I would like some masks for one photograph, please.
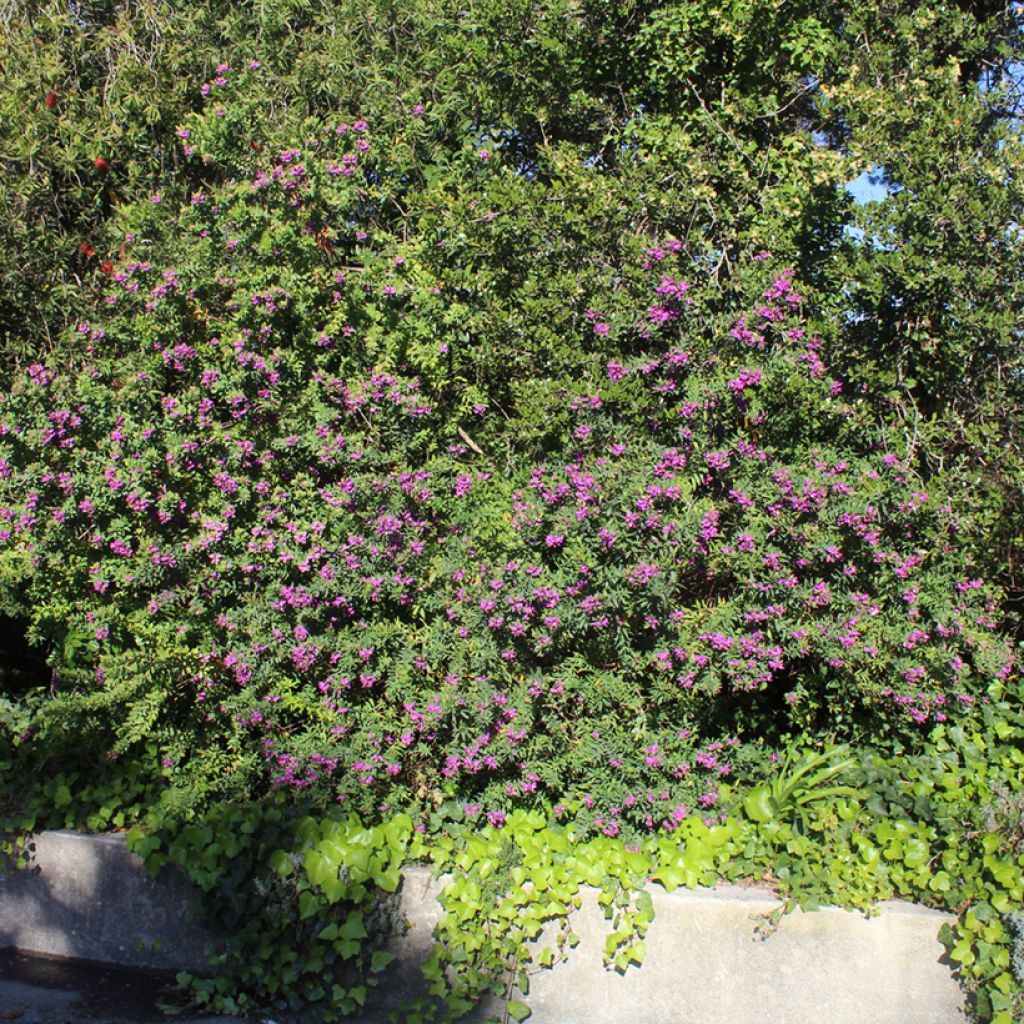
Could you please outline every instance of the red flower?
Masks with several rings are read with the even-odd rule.
[[[80,244],[80,250],[86,257],[90,259],[95,256],[95,250],[87,241]]]
[[[100,268],[104,273],[109,274],[113,272],[114,267],[112,261],[106,260],[108,261],[104,261],[100,264]]]
[[[52,109],[56,106],[58,97],[56,91],[50,90],[45,99],[45,104],[47,108]]]
[[[94,161],[94,165],[96,169],[104,173],[108,172],[109,166],[108,161],[102,157],[97,157]]]

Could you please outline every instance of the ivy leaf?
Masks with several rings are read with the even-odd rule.
[[[284,851],[279,849],[274,851],[271,855],[268,862],[270,867],[281,877],[285,877],[292,873],[292,862],[290,856]]]
[[[363,914],[359,911],[354,911],[348,915],[344,924],[339,930],[339,936],[346,939],[359,939],[366,938],[368,934],[365,925]]]
[[[389,893],[396,892],[401,881],[401,873],[399,867],[394,867],[386,871],[374,873],[372,881],[380,888]]]
[[[312,916],[316,913],[319,907],[319,902],[310,890],[304,890],[299,895],[300,919],[306,919]]]
[[[385,969],[395,958],[394,954],[384,951],[375,951],[372,955],[370,965],[370,973],[379,973]]]
[[[686,877],[686,872],[681,868],[669,865],[662,865],[651,876],[654,881],[659,882],[669,893],[683,885]]]
[[[517,1022],[521,1022],[525,1020],[530,1016],[532,1011],[527,1004],[521,1001],[512,1000],[508,1002],[506,1007],[508,1015]]]

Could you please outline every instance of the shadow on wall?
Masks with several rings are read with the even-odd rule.
[[[209,971],[206,947],[223,945],[223,935],[196,923],[190,908],[195,891],[182,873],[168,866],[154,879],[148,875],[140,858],[129,852],[123,835],[88,835],[67,831],[53,831],[31,836],[27,868],[0,870],[0,947],[45,955],[160,972],[186,969],[202,975]],[[397,956],[377,991],[372,992],[362,1015],[366,1024],[382,1023],[403,1001],[427,995],[421,968],[434,948],[433,930],[441,914],[437,898],[442,882],[434,879],[428,868],[407,868],[390,912],[396,930],[387,948]],[[476,1022],[499,1007],[486,1002],[468,1020]]]
[[[194,924],[190,910],[192,892],[184,877],[165,870],[158,881],[149,877],[140,859],[129,852],[122,835],[87,836],[65,830],[37,834],[29,839],[29,866],[20,870],[5,869],[0,874],[0,948],[13,947],[32,952],[154,969],[201,969],[207,964],[203,948],[216,937]]]

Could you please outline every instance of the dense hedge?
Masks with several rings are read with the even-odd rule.
[[[62,809],[113,785],[121,795],[89,811],[99,824],[123,824],[157,801],[174,820],[250,800],[361,815],[374,828],[400,810],[425,829],[436,815],[494,829],[539,813],[598,840],[680,834],[680,823],[788,813],[767,801],[781,751],[851,742],[891,763],[941,754],[948,729],[1017,745],[1021,445],[1019,11],[985,3],[519,3],[277,2],[191,6],[161,3],[8,4],[3,13],[12,86],[0,100],[5,126],[0,234],[0,609],[36,648],[0,676],[0,768],[9,782],[32,770],[38,790]],[[889,190],[881,202],[856,205],[844,185],[869,169]],[[921,830],[949,835],[915,804]],[[4,811],[29,799],[9,784]],[[866,804],[883,784],[860,775]],[[1009,810],[994,832],[1016,835]]]

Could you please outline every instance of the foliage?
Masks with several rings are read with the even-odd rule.
[[[691,278],[678,240],[645,248],[612,309],[579,311],[587,334],[602,345],[576,354],[568,380],[546,382],[564,409],[526,437],[488,424],[509,414],[496,398],[506,382],[471,380],[439,322],[431,239],[399,239],[379,220],[402,176],[366,121],[306,125],[304,142],[269,155],[248,145],[249,106],[267,91],[260,68],[222,74],[217,98],[179,130],[181,145],[225,176],[171,213],[157,194],[134,211],[106,298],[107,315],[73,328],[81,350],[61,373],[33,363],[0,406],[1,540],[36,640],[45,641],[68,691],[38,715],[35,745],[68,737],[120,755],[156,736],[183,792],[224,794],[310,788],[361,813],[457,797],[495,816],[516,805],[578,798],[608,836],[628,825],[670,828],[693,807],[714,808],[720,780],[757,769],[763,742],[799,733],[814,741],[886,736],[915,750],[930,723],[974,715],[977,702],[1000,697],[1014,662],[999,628],[998,590],[976,577],[953,504],[870,427],[869,408],[828,372],[829,351],[810,325],[794,272],[761,253],[737,274],[738,296],[727,301],[707,276]],[[520,176],[471,152],[479,173],[500,183]]]
[[[855,791],[847,786],[826,784],[855,764],[847,747],[836,747],[831,749],[809,753],[797,761],[793,749],[788,750],[777,764],[769,782],[756,787],[744,798],[744,810],[752,820],[765,822],[775,818],[803,816],[805,808],[840,795],[854,795]]]
[[[1003,798],[987,802],[994,790],[1015,801],[1024,796],[1020,722],[1000,707],[985,732],[942,727],[928,753],[908,759],[864,751],[859,765],[842,768],[845,793],[806,802],[802,818],[743,814],[750,793],[736,792],[724,821],[688,816],[670,833],[629,843],[599,835],[588,838],[553,815],[518,809],[499,825],[479,825],[457,805],[444,806],[419,823],[402,814],[371,828],[338,811],[314,820],[281,794],[262,804],[224,805],[188,822],[151,812],[128,839],[154,873],[170,862],[182,866],[200,891],[206,919],[225,924],[232,941],[211,961],[216,978],[181,977],[186,992],[197,1004],[224,1012],[281,1011],[301,998],[328,1019],[363,1004],[389,960],[383,945],[399,924],[385,895],[396,890],[401,865],[419,858],[450,879],[440,895],[445,912],[435,934],[437,946],[424,968],[425,997],[405,1008],[409,1020],[456,1019],[489,993],[507,1001],[513,1017],[528,1007],[530,975],[570,955],[577,942],[571,917],[590,886],[610,921],[604,961],[622,971],[643,962],[647,930],[656,927],[647,879],[667,890],[754,878],[772,885],[782,900],[779,912],[759,928],[768,939],[786,910],[830,904],[868,909],[880,899],[907,898],[951,911],[958,919],[941,933],[982,1018],[1007,1023],[1021,987],[1014,975],[1020,901],[1024,898],[1024,856],[1015,838],[1016,820],[1002,818]]]
[[[152,816],[148,824],[160,823],[160,832],[136,829],[128,834],[129,846],[143,856],[154,875],[166,863],[179,864],[202,893],[201,908],[225,935],[211,959],[215,977],[196,977],[183,972],[178,979],[199,1007],[246,1015],[271,1005],[294,1008],[304,1005],[319,1007],[333,1019],[356,1012],[393,956],[379,947],[394,928],[393,916],[381,894],[396,892],[413,833],[411,819],[399,814],[385,824],[365,829],[355,817],[336,815],[318,821],[301,815],[278,798],[261,807],[222,805],[201,819],[183,824]]]
[[[364,117],[391,146],[396,189],[376,213],[395,235],[423,238],[424,259],[443,276],[447,291],[435,310],[469,384],[503,380],[505,404],[519,430],[533,429],[562,404],[549,382],[573,374],[572,341],[587,345],[579,314],[615,299],[637,243],[671,235],[729,291],[743,258],[767,246],[797,268],[835,336],[836,376],[866,390],[874,412],[905,437],[906,450],[925,475],[949,474],[965,519],[962,527],[985,571],[1019,599],[1020,279],[1019,6],[990,0],[767,5],[746,0],[714,0],[684,5],[638,0],[394,4],[391,0],[269,0],[258,5],[154,0],[148,4],[9,0],[3,5],[5,66],[13,69],[0,111],[4,123],[2,356],[8,371],[65,349],[60,327],[94,319],[107,269],[121,249],[125,211],[155,193],[176,204],[224,175],[183,150],[175,133],[205,99],[195,86],[255,60],[270,74],[273,87],[249,95],[241,136],[271,153],[302,142],[306,119]],[[881,202],[855,205],[842,185],[870,171],[890,189]],[[497,182],[469,157],[482,149],[516,172]]]
[[[292,997],[297,977],[330,976],[315,1000],[335,1014],[359,1004],[360,972],[383,962],[354,935],[330,934],[334,902],[369,920],[373,892],[413,850],[460,869],[431,982],[455,1009],[489,989],[513,996],[531,932],[568,914],[581,885],[607,881],[611,964],[637,962],[650,916],[635,887],[648,875],[668,886],[767,873],[793,899],[863,904],[894,891],[958,911],[951,947],[985,1017],[1012,1013],[1012,901],[1020,902],[1019,682],[1014,664],[1021,589],[1021,182],[1018,5],[979,0],[770,5],[749,0],[483,0],[473,5],[390,0],[112,3],[6,0],[0,195],[0,611],[33,645],[19,665],[0,668],[0,762],[4,821],[121,827],[154,811],[139,842],[151,861],[193,859],[212,906],[226,883],[249,879],[225,982],[194,982],[207,1006],[242,1009]],[[845,185],[865,171],[887,187],[884,200],[855,204]],[[309,959],[273,959],[297,929]],[[550,900],[521,884],[532,869],[551,879]]]

